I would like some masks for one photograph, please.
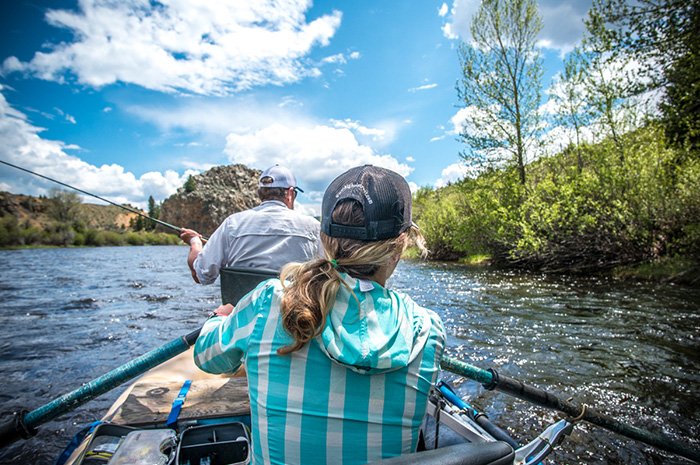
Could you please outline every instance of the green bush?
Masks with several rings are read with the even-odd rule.
[[[110,231],[102,231],[102,235],[104,238],[104,245],[109,246],[120,246],[124,244],[124,239],[122,235],[116,232]]]
[[[30,226],[20,231],[20,240],[21,244],[26,245],[41,245],[44,241],[45,237],[44,235],[44,231],[36,227]]]
[[[18,225],[18,220],[13,216],[7,216],[0,218],[0,246],[4,247],[18,244],[19,242],[20,233]]]
[[[124,238],[125,238],[126,243],[130,245],[137,245],[139,246],[144,245],[145,241],[146,243],[144,236],[140,234],[136,233],[127,233]]]
[[[669,147],[658,125],[650,125],[619,138],[624,150],[610,139],[593,146],[583,145],[575,150],[568,149],[556,156],[542,158],[528,165],[528,184],[521,184],[509,170],[493,170],[436,191],[422,189],[414,196],[415,214],[435,258],[451,259],[486,253],[497,261],[529,268],[575,271],[593,271],[621,265],[651,261],[669,255],[680,254],[700,260],[700,157]]]
[[[105,238],[101,231],[93,228],[86,230],[85,237],[85,245],[92,246],[104,246],[106,242]]]
[[[81,246],[85,245],[86,239],[85,240],[85,235],[82,233],[76,233],[73,239],[73,245],[76,246]]]

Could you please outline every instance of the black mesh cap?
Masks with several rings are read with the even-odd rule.
[[[331,237],[348,238],[369,241],[385,240],[397,237],[412,225],[412,200],[408,184],[402,176],[390,170],[370,165],[353,168],[342,174],[333,181],[325,192],[323,199],[321,227],[322,232]],[[363,207],[365,226],[351,226],[332,224],[332,214],[339,202],[346,199],[354,199]]]

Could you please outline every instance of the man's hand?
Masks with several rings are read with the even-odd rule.
[[[180,228],[180,237],[183,242],[189,245],[192,245],[192,239],[196,237],[197,238],[199,239],[199,243],[201,244],[201,234],[200,234],[193,230],[184,228]]]

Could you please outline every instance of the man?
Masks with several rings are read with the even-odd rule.
[[[195,282],[203,284],[212,284],[219,275],[220,268],[228,266],[241,266],[279,270],[288,262],[305,262],[317,256],[324,256],[319,238],[320,222],[310,216],[301,214],[293,210],[297,191],[304,192],[297,185],[295,175],[288,169],[279,165],[274,165],[263,172],[259,180],[258,195],[262,203],[255,208],[230,215],[211,236],[205,246],[202,245],[200,234],[193,230],[182,228],[180,236],[183,241],[190,245],[188,264]]]

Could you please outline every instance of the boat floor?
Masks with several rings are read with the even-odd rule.
[[[238,417],[250,415],[247,380],[244,369],[233,375],[213,375],[205,373],[195,366],[193,359],[193,348],[185,352],[143,374],[124,391],[101,420],[114,424],[136,427],[164,426],[173,405],[185,381],[192,380],[185,402],[180,411],[178,418],[179,424],[185,424],[189,421],[227,417]],[[86,439],[72,454],[66,465],[78,463],[83,451],[90,439]]]

